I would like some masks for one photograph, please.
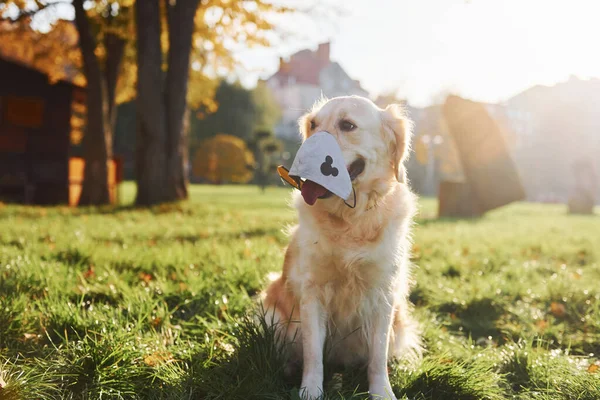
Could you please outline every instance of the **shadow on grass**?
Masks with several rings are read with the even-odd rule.
[[[73,217],[88,215],[114,215],[139,211],[146,211],[156,215],[163,214],[176,213],[192,215],[197,212],[188,199],[180,202],[165,203],[153,206],[139,206],[134,204],[120,205],[112,205],[73,207],[65,205],[57,205],[53,206],[10,204],[0,215],[0,220],[16,217],[27,219],[35,219],[51,215]]]
[[[42,259],[50,261],[50,260],[59,262],[68,266],[74,266],[72,267],[81,266],[88,266],[92,261],[91,257],[78,249],[74,248],[71,248],[66,250],[62,250],[54,254],[47,256],[43,256]]]
[[[300,389],[302,374],[302,365],[290,363],[286,346],[294,346],[290,343],[284,344],[278,340],[281,325],[276,324],[262,313],[256,310],[253,317],[246,317],[234,323],[235,328],[224,338],[213,338],[215,344],[225,339],[235,343],[235,350],[213,354],[212,358],[205,363],[205,367],[193,380],[203,399],[286,399],[301,400]],[[368,399],[366,375],[366,368],[358,368],[342,370],[336,366],[325,362],[324,369],[324,384],[325,394],[322,400],[337,399]],[[341,382],[333,375],[339,371],[343,377]]]
[[[484,219],[484,216],[476,216],[472,217],[465,217],[461,218],[457,217],[443,217],[439,218],[435,217],[427,218],[421,218],[417,217],[415,220],[417,226],[440,225],[449,225],[454,224],[458,222],[474,224],[479,222]]]
[[[106,237],[96,236],[93,240],[108,244],[122,245],[126,243],[147,242],[152,245],[163,244],[171,245],[175,242],[182,244],[188,243],[193,245],[208,240],[214,240],[221,241],[231,239],[248,239],[266,236],[273,237],[277,242],[282,235],[280,226],[271,228],[258,228],[235,231],[217,232],[212,233],[200,232],[198,234],[153,236],[143,237],[136,235],[130,235],[127,240],[117,237]]]
[[[482,399],[499,400],[505,398],[504,394],[499,385],[499,376],[493,370],[493,366],[482,363],[472,365],[447,359],[434,357],[425,361],[415,373],[396,376],[394,384],[400,387],[400,395],[416,400],[477,400]]]
[[[498,321],[506,312],[502,306],[490,298],[482,298],[470,302],[465,305],[461,305],[456,303],[444,303],[439,306],[439,311],[443,313],[450,313],[451,322],[448,328],[453,331],[460,332],[475,339],[492,337],[497,339],[500,343],[504,340],[498,327]]]

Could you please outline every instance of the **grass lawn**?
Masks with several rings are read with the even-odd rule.
[[[140,211],[129,207],[93,209],[47,208],[0,205],[0,399],[138,399],[237,399],[298,398],[299,376],[286,381],[270,335],[250,324],[245,316],[253,304],[252,296],[264,288],[268,272],[280,270],[287,240],[281,229],[297,218],[287,205],[289,190],[269,188],[264,196],[253,186],[192,186],[190,202]],[[411,297],[424,332],[428,352],[418,364],[397,363],[390,366],[391,381],[400,399],[600,399],[600,216],[568,216],[564,206],[515,204],[474,220],[435,220],[435,201],[423,200],[414,236],[415,287]],[[327,398],[366,398],[365,371],[345,371],[341,391],[328,390]],[[133,196],[133,186],[124,186],[121,194],[125,202]]]

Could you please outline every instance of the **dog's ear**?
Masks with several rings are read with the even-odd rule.
[[[390,144],[391,157],[396,178],[400,183],[407,183],[406,170],[404,164],[408,157],[410,151],[410,147],[412,132],[412,121],[409,120],[403,107],[397,104],[393,104],[388,106],[383,112],[383,121],[384,127],[392,133],[393,138]]]
[[[313,117],[311,112],[308,112],[300,117],[298,120],[299,130],[303,141],[307,139],[308,135],[310,132],[310,128],[311,120]]]
[[[320,97],[313,105],[311,110],[306,113],[298,119],[299,130],[303,140],[305,140],[310,136],[313,126],[311,130],[311,125],[316,115],[319,110],[328,100],[322,93]]]

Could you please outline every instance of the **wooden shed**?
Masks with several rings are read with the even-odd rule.
[[[0,86],[0,201],[8,201],[35,204],[77,204],[82,183],[83,160],[77,157],[77,149],[84,131],[85,109],[85,89],[65,81],[50,83],[45,74],[28,66],[0,58],[0,75],[2,79]],[[116,187],[120,180],[118,173],[120,169],[113,160],[110,170],[111,193],[112,201],[117,201]]]

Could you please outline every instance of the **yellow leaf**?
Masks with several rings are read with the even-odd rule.
[[[140,272],[139,276],[140,280],[144,281],[145,283],[149,283],[153,278],[152,274],[147,273],[143,272]]]
[[[175,361],[171,353],[169,352],[156,352],[150,355],[149,355],[144,358],[144,363],[149,366],[152,367],[159,365],[159,364],[171,362]]]
[[[596,373],[600,368],[597,364],[592,364],[588,367],[587,372],[592,373]]]
[[[537,324],[535,324],[538,329],[542,331],[546,329],[548,325],[547,321],[539,319],[536,323]]]
[[[552,302],[550,308],[551,313],[556,317],[564,317],[566,313],[566,308],[564,304],[556,302]]]

